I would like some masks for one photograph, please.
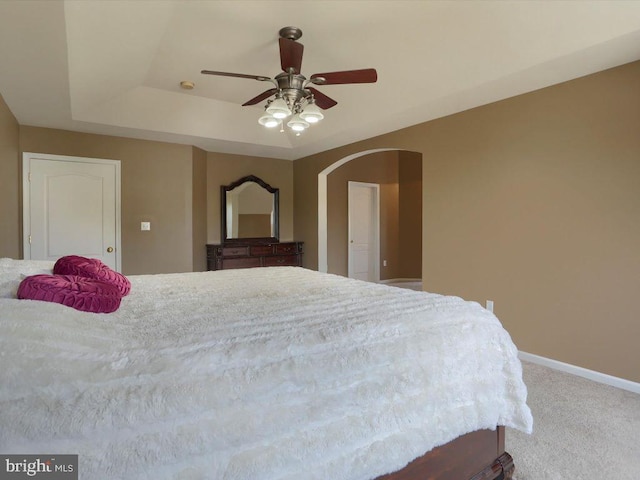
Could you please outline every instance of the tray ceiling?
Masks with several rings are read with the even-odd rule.
[[[210,151],[282,158],[291,160],[640,59],[640,1],[305,1],[44,1],[0,1],[0,92],[20,124],[190,144]],[[378,71],[378,83],[317,87],[339,103],[325,112],[325,119],[299,136],[266,129],[257,123],[263,104],[243,108],[240,104],[270,87],[254,80],[200,75],[202,68],[274,77],[279,72],[278,29],[289,24],[302,28],[304,49],[302,74],[373,67]],[[195,88],[189,91],[179,88],[182,80],[195,82]]]

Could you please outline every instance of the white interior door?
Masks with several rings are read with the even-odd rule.
[[[348,277],[373,282],[379,282],[379,185],[359,182],[348,182],[349,241],[348,252]]]
[[[78,255],[101,260],[115,270],[120,270],[120,161],[25,153],[23,157],[24,249],[24,259],[55,260],[66,255]]]

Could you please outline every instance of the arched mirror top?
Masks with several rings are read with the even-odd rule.
[[[247,243],[259,243],[278,242],[279,232],[279,189],[272,187],[261,179],[253,175],[248,175],[230,184],[221,186],[221,231],[223,243],[243,242]]]

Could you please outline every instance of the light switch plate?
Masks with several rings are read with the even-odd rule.
[[[150,231],[150,222],[141,222],[141,231]]]

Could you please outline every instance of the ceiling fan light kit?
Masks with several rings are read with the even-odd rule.
[[[378,74],[374,68],[314,74],[308,79],[300,73],[304,46],[296,41],[302,36],[302,31],[296,27],[283,27],[279,32],[279,40],[281,67],[283,72],[272,78],[265,76],[232,73],[207,70],[201,70],[202,74],[252,79],[260,81],[271,81],[275,87],[265,91],[243,104],[243,106],[255,105],[266,99],[265,111],[259,118],[258,123],[270,129],[280,124],[282,132],[285,118],[293,117],[285,124],[298,135],[312,124],[317,123],[325,117],[320,109],[327,109],[337,105],[337,102],[309,85],[353,84],[358,83],[376,83]]]

